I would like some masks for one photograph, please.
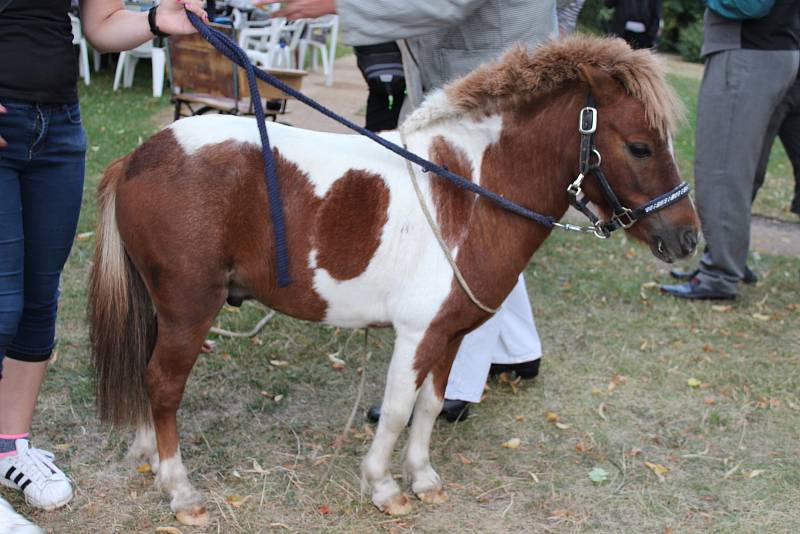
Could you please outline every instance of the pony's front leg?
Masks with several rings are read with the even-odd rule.
[[[411,503],[393,477],[390,471],[391,455],[398,437],[407,424],[412,412],[417,392],[416,383],[416,373],[413,368],[413,360],[422,335],[409,335],[398,330],[393,354],[388,370],[386,387],[381,408],[381,414],[374,440],[362,463],[362,490],[370,492],[372,502],[382,511],[390,515],[401,515],[411,512]]]
[[[433,381],[433,375],[429,374],[423,383],[416,402],[412,424],[406,449],[403,469],[405,478],[411,485],[412,490],[422,502],[432,504],[447,502],[448,497],[443,488],[442,480],[433,468],[430,462],[430,443],[432,431],[443,404],[443,397],[436,393]]]

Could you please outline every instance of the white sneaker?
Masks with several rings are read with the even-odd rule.
[[[23,491],[28,505],[46,510],[53,510],[67,504],[73,496],[72,486],[65,474],[52,462],[54,455],[50,452],[30,447],[28,439],[16,439],[16,446],[17,454],[0,459],[0,483],[8,487]]]
[[[11,505],[4,499],[0,496],[0,534],[42,534],[43,531],[37,526],[15,511]]]

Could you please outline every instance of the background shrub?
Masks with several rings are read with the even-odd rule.
[[[702,20],[704,9],[704,3],[700,0],[664,0],[664,9],[663,28],[659,43],[659,49],[666,51],[678,53],[687,60],[700,61],[699,53],[702,42]],[[579,18],[579,30],[602,34],[607,33],[613,10],[605,8],[602,0],[587,0]]]

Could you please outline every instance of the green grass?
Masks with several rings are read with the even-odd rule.
[[[788,211],[794,190],[794,178],[792,168],[783,146],[777,138],[770,158],[765,185],[760,191],[753,206],[753,213],[794,223],[798,223],[798,216]],[[675,149],[681,171],[685,177],[693,183],[694,135],[696,120],[696,103],[700,81],[692,78],[674,75],[670,75],[669,80],[686,106],[687,114],[687,120],[678,131],[674,140]]]
[[[433,509],[417,504],[412,516],[393,521],[377,512],[359,493],[358,465],[371,440],[360,416],[334,463],[331,482],[322,480],[332,460],[332,446],[352,406],[363,355],[360,334],[278,316],[255,340],[220,340],[214,354],[201,356],[190,380],[180,415],[183,457],[213,516],[209,532],[651,532],[788,533],[800,531],[800,397],[800,291],[796,258],[762,255],[750,264],[763,279],[728,308],[709,303],[687,303],[660,296],[651,283],[667,280],[666,267],[623,236],[602,242],[589,236],[554,234],[527,268],[528,284],[545,352],[541,377],[514,393],[508,384],[491,382],[485,399],[466,422],[455,426],[439,422],[433,434],[432,460],[447,484],[451,502]],[[77,241],[63,278],[58,355],[47,376],[33,430],[37,445],[55,449],[59,463],[76,482],[77,495],[66,511],[36,512],[26,507],[18,495],[3,494],[52,533],[151,532],[158,526],[177,526],[164,495],[152,485],[152,475],[136,473],[122,459],[132,432],[99,427],[94,414],[84,310],[93,239]],[[113,95],[109,75],[99,75],[81,95],[91,151],[81,231],[91,230],[95,214],[93,192],[103,166],[136,146],[169,111],[167,101],[151,99],[146,78],[140,72],[136,87]],[[390,329],[370,332],[366,387],[361,409],[379,399],[393,339]],[[224,308],[217,324],[243,330],[256,322],[263,310],[247,304],[239,312]],[[691,171],[691,137],[687,126],[675,142],[682,169]],[[587,475],[596,466],[609,472],[609,481],[594,485]],[[326,355],[341,350],[348,367],[336,372]],[[685,99],[696,93],[694,82],[672,78]],[[662,482],[644,465],[646,461],[669,468]],[[233,494],[249,498],[239,509],[225,502]],[[556,411],[565,428],[546,421],[545,411]],[[516,451],[500,447],[511,436],[522,439]],[[288,360],[287,367],[275,367],[269,360]],[[690,377],[699,381],[699,388],[687,385]],[[264,393],[284,396],[278,403]],[[181,526],[183,534],[201,531]],[[766,188],[779,186],[771,177]],[[252,472],[256,461],[264,472]]]

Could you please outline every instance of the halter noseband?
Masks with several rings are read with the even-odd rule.
[[[580,154],[580,170],[578,176],[567,188],[570,204],[584,214],[593,225],[586,230],[593,232],[598,238],[607,239],[612,232],[621,228],[629,228],[639,219],[669,206],[689,195],[690,187],[685,181],[671,190],[649,201],[633,210],[623,206],[609,184],[601,168],[602,158],[594,142],[598,114],[591,91],[587,97],[586,106],[580,111],[579,130],[581,135]],[[591,209],[581,187],[584,179],[589,175],[593,175],[600,187],[603,195],[614,211],[609,221],[602,221]],[[568,229],[583,229],[572,225],[562,224]],[[596,161],[592,164],[591,157],[595,155]]]

